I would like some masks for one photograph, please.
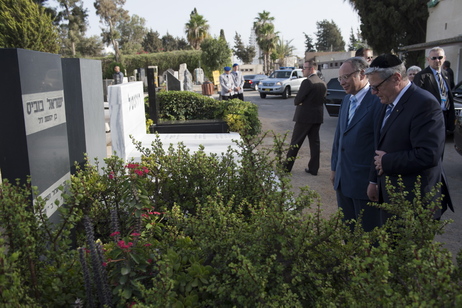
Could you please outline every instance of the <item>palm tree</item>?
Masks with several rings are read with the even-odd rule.
[[[208,30],[210,26],[206,23],[208,22],[203,16],[198,14],[196,8],[190,13],[190,19],[188,23],[185,24],[185,31],[189,44],[196,50],[200,49],[201,42],[209,36]]]
[[[276,47],[276,43],[278,39],[278,32],[275,31],[273,22],[275,18],[270,16],[270,12],[263,11],[262,13],[258,13],[260,16],[256,17],[253,26],[256,36],[257,43],[262,51],[263,53],[264,71],[269,74],[270,64],[270,58],[271,54]]]
[[[293,40],[288,41],[284,41],[283,38],[279,38],[275,48],[275,55],[277,56],[278,62],[280,66],[286,66],[284,62],[285,58],[293,55],[293,53],[295,49],[295,47],[291,44]]]

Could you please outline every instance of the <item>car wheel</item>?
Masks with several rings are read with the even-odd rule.
[[[282,94],[282,98],[284,99],[288,99],[286,98],[290,97],[290,91],[288,87],[286,87],[283,92]]]
[[[266,94],[264,93],[260,93],[260,97],[262,98],[266,98]]]
[[[254,90],[258,91],[258,86],[257,83],[254,87]]]

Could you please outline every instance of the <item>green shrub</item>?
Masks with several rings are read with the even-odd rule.
[[[441,232],[444,223],[431,219],[431,209],[438,203],[430,196],[417,196],[412,202],[406,200],[402,186],[390,187],[392,203],[380,206],[398,215],[384,226],[367,233],[358,228],[353,232],[343,223],[340,211],[328,219],[323,219],[319,196],[305,186],[297,196],[292,192],[288,175],[280,167],[284,159],[285,139],[276,135],[273,150],[262,146],[264,135],[251,142],[245,138],[240,151],[229,150],[221,155],[207,155],[202,151],[191,153],[181,145],[164,151],[158,140],[149,148],[144,149],[137,145],[143,156],[140,163],[126,163],[116,157],[108,158],[104,167],[89,163],[72,177],[69,191],[65,194],[66,206],[59,209],[63,221],[51,228],[44,215],[43,201],[37,200],[30,209],[30,187],[20,187],[4,182],[0,189],[0,224],[4,231],[5,242],[0,249],[6,254],[0,261],[0,289],[5,290],[7,277],[12,279],[11,289],[0,297],[4,305],[52,307],[70,306],[79,297],[85,306],[138,307],[460,307],[462,303],[461,269],[453,264],[451,254],[433,239],[435,234]]]
[[[214,99],[194,92],[176,91],[162,91],[157,94],[157,99],[159,103],[159,107],[160,111],[159,118],[169,120],[191,120],[220,119],[226,121],[231,131],[238,132],[242,135],[256,136],[260,131],[261,124],[258,118],[258,106],[252,103],[235,99],[223,101],[218,101]]]

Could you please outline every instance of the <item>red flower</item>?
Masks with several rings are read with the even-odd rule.
[[[111,233],[110,236],[113,237],[120,234],[120,232],[118,231]]]
[[[139,236],[142,234],[138,233],[135,232],[130,235],[132,236]]]

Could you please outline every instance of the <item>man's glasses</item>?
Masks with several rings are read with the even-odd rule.
[[[343,75],[338,77],[338,81],[341,82],[343,81],[341,80],[345,80],[346,81],[351,76],[355,73],[359,72],[361,70],[357,70],[348,74]]]
[[[445,57],[441,56],[437,56],[439,57],[432,57],[429,59],[434,60],[441,60]]]
[[[372,91],[379,92],[379,87],[392,76],[393,76],[393,74],[391,75],[386,78],[376,86],[372,86],[372,84],[370,87]]]

